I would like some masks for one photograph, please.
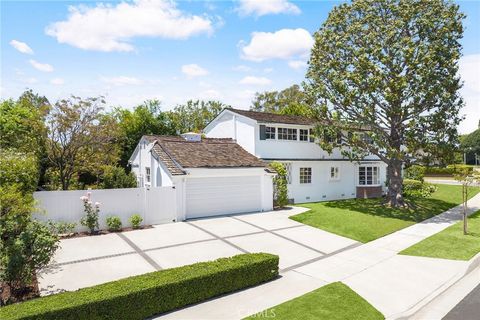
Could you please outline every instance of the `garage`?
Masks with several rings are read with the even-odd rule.
[[[215,177],[193,178],[186,180],[186,219],[210,216],[249,212],[262,211],[262,203],[261,176],[228,176],[226,177]]]

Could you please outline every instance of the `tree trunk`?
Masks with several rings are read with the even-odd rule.
[[[389,162],[387,168],[387,181],[388,185],[387,200],[388,205],[392,207],[403,207],[405,204],[402,193],[402,189],[403,179],[401,174],[402,170],[402,161],[395,159]]]

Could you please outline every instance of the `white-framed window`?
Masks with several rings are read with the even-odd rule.
[[[278,139],[281,140],[297,140],[297,129],[291,128],[278,128]]]
[[[274,140],[276,137],[276,129],[275,127],[271,127],[267,126],[265,129],[265,137],[267,140],[272,139]]]
[[[300,180],[300,184],[304,184],[311,183],[312,179],[312,168],[310,167],[306,167],[304,168],[300,168],[300,176],[299,174]]]
[[[302,141],[309,141],[309,130],[307,129],[299,129],[299,140]]]
[[[376,185],[380,184],[379,173],[380,170],[378,166],[360,166],[359,168],[358,183],[360,185]]]
[[[339,167],[330,167],[330,180],[339,180]]]
[[[291,184],[292,180],[292,164],[290,163],[283,163],[284,166],[286,171],[286,178],[287,184]]]
[[[150,167],[145,167],[145,178],[147,184],[148,182],[148,185],[151,181],[151,172]]]

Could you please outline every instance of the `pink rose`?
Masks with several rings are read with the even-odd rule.
[[[95,206],[98,207],[102,204],[99,202],[95,202]]]
[[[85,196],[82,196],[81,195],[80,200],[85,201],[89,199]]]

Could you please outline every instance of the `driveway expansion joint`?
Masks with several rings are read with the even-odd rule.
[[[186,223],[204,232],[217,239],[227,244],[244,253],[249,253],[248,251],[240,247],[229,241],[223,237],[221,237],[205,229],[190,222],[186,221],[185,223]]]
[[[127,238],[124,234],[120,233],[115,233],[131,247],[147,262],[156,270],[161,270],[162,268],[161,266],[157,264],[154,260],[138,247],[134,242]]]

